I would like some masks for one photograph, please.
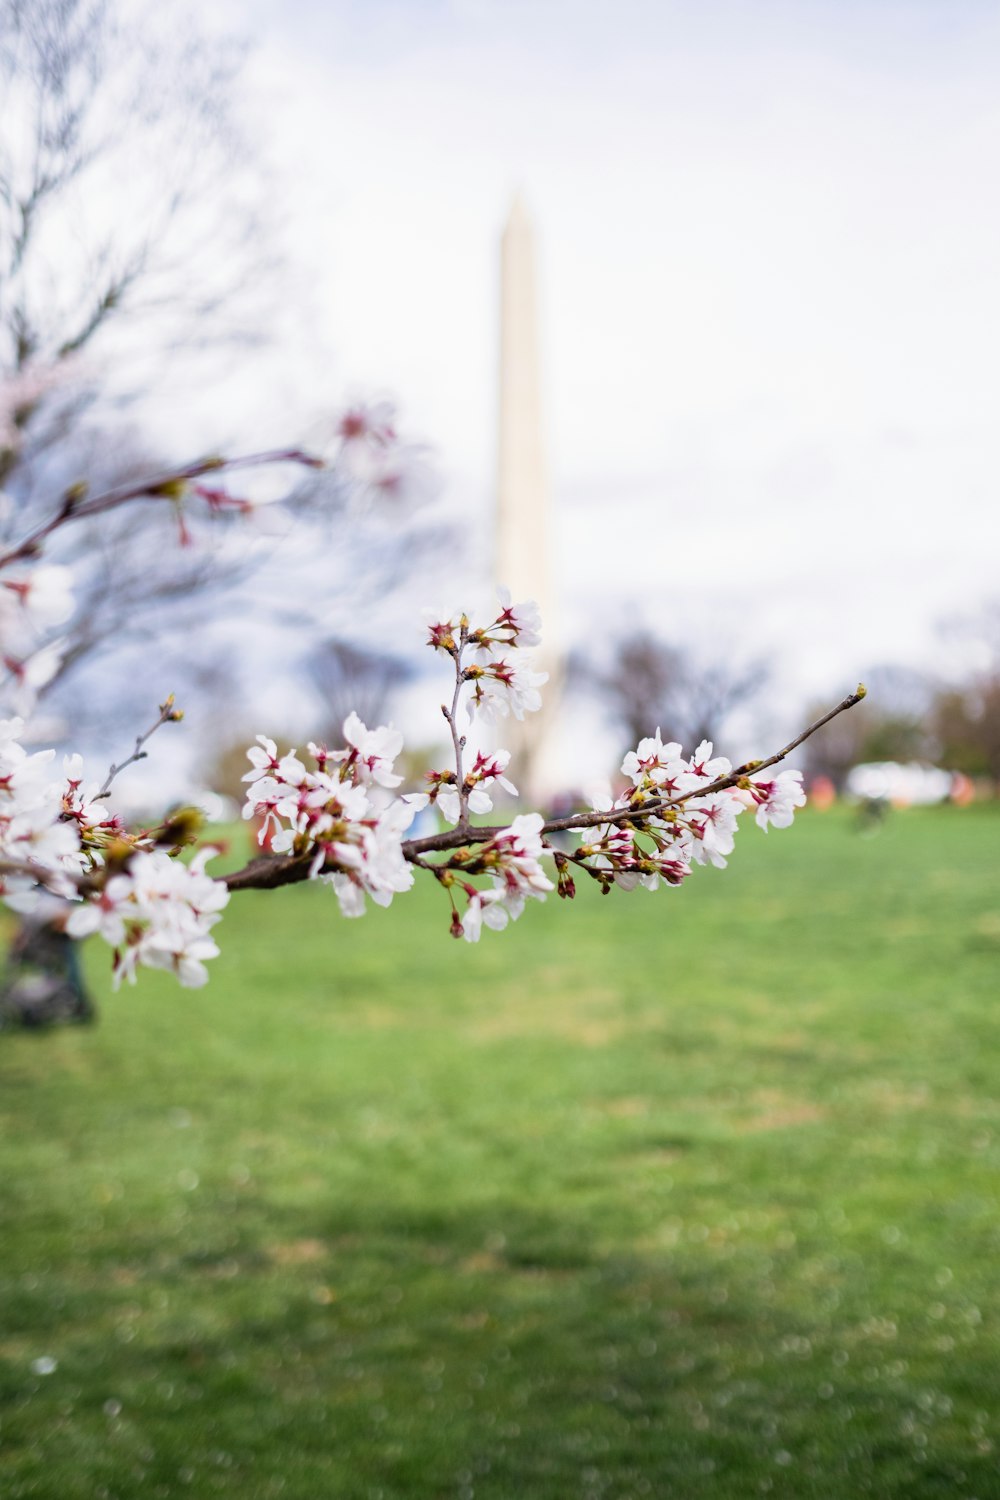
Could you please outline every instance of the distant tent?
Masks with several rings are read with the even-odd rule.
[[[846,791],[849,796],[872,801],[886,801],[898,806],[931,805],[949,800],[952,795],[954,776],[952,772],[919,763],[901,764],[894,762],[860,763],[850,771],[846,780]]]

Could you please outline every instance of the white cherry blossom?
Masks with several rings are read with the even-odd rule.
[[[508,650],[512,647],[527,648],[539,645],[541,640],[541,617],[537,603],[531,599],[514,604],[509,589],[500,586],[497,591],[501,609],[495,620],[487,626],[473,628],[470,632],[470,639],[476,647],[487,654]]]
[[[688,847],[691,855],[699,864],[710,863],[719,868],[725,868],[728,856],[734,848],[738,814],[741,810],[741,803],[724,791],[701,798],[688,806],[685,822],[693,837]]]
[[[541,708],[542,701],[539,689],[548,679],[548,673],[535,671],[532,667],[530,658],[519,653],[508,654],[505,658],[478,663],[466,670],[472,688],[468,705],[469,718],[473,718],[477,711],[485,723],[495,723],[498,718],[511,714],[519,721],[523,720],[526,713],[534,712]]]
[[[475,761],[466,779],[473,785],[484,789],[487,785],[494,784],[502,788],[511,796],[518,796],[517,789],[505,774],[511,760],[511,751],[499,748],[491,752],[477,752]],[[473,810],[489,811],[492,806],[491,800],[488,805]]]
[[[721,779],[729,775],[732,770],[731,762],[724,757],[715,757],[713,742],[702,741],[692,755],[690,762],[690,771],[694,777],[709,782]]]
[[[467,942],[477,942],[480,937],[483,925],[498,931],[506,927],[511,916],[505,903],[503,891],[498,888],[487,890],[479,890],[469,886],[467,908],[460,921],[461,935]]]
[[[369,730],[353,710],[344,723],[343,732],[347,745],[346,749],[331,753],[330,758],[342,764],[364,784],[374,782],[388,789],[401,785],[403,777],[393,772],[393,762],[403,748],[403,734],[389,725]]]
[[[806,804],[806,796],[801,784],[803,775],[797,770],[784,770],[770,780],[752,780],[752,794],[758,805],[755,819],[758,825],[766,831],[769,823],[779,829],[791,826],[795,809]]]
[[[219,955],[219,947],[212,938],[178,931],[169,935],[163,932],[152,934],[141,942],[138,949],[140,962],[147,967],[165,969],[174,972],[183,988],[199,988],[207,983],[209,975],[204,962]],[[134,968],[130,977],[134,980]]]
[[[243,782],[251,783],[265,777],[270,778],[278,770],[279,758],[276,742],[262,734],[256,737],[258,743],[247,750],[247,757],[251,762],[252,769],[242,777]]]
[[[169,856],[165,850],[155,848],[131,854],[125,871],[108,879],[102,890],[93,892],[67,916],[65,927],[70,936],[80,938],[95,932],[114,947],[113,983],[117,989],[123,979],[135,984],[138,966],[171,970],[184,988],[202,986],[208,979],[205,961],[218,955],[218,946],[209,934],[231,897],[225,885],[207,875],[205,864],[218,850],[206,847],[188,864]]]
[[[679,743],[671,742],[663,744],[659,727],[653,736],[641,740],[636,751],[631,751],[625,756],[620,771],[637,786],[647,779],[661,786],[675,768],[680,771],[682,761],[682,750]]]
[[[511,915],[519,914],[521,907],[514,910],[516,903],[526,897],[543,900],[555,887],[544,873],[540,863],[543,852],[542,831],[543,819],[540,813],[519,814],[507,828],[495,836],[483,851],[483,860],[493,866],[491,871],[501,884]]]
[[[468,813],[483,814],[493,809],[493,786],[501,787],[511,796],[517,796],[517,789],[504,774],[510,761],[510,751],[501,749],[491,752],[478,751],[472,767],[462,779]],[[462,814],[462,803],[455,772],[447,770],[427,773],[426,779],[431,791],[409,797],[415,808],[435,804],[444,818],[455,825],[460,821]]]
[[[520,648],[528,648],[538,646],[541,640],[541,617],[539,608],[535,600],[528,600],[513,604],[510,590],[501,585],[497,590],[501,609],[497,622],[500,628],[510,632],[514,643]]]
[[[66,919],[65,930],[73,938],[81,939],[93,933],[98,933],[111,947],[116,948],[124,942],[126,933],[124,911],[132,893],[132,883],[127,874],[111,877],[100,892],[75,907]]]

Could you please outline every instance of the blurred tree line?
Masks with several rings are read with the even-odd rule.
[[[806,746],[806,764],[809,775],[828,775],[839,790],[853,765],[870,762],[924,763],[961,773],[1000,795],[1000,600],[987,605],[978,615],[953,623],[948,630],[955,643],[953,671],[946,680],[899,667],[878,667],[865,678],[870,696],[849,716],[844,716]]]
[[[962,773],[1000,793],[1000,604],[998,600],[973,617],[952,624],[948,630],[955,643],[953,674],[945,680],[899,665],[880,665],[863,674],[869,697],[848,715],[842,715],[803,748],[802,763],[808,777],[826,776],[841,791],[853,766],[871,762],[923,763]],[[641,628],[619,636],[601,658],[579,658],[573,665],[573,680],[593,689],[630,749],[659,726],[665,740],[676,740],[690,750],[704,739],[720,744],[735,713],[760,711],[770,676],[764,662],[698,651]],[[811,704],[804,715],[809,722],[829,708],[826,701]]]

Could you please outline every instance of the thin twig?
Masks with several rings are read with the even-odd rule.
[[[321,459],[302,450],[286,450],[271,450],[229,459],[218,456],[212,456],[153,478],[121,486],[81,502],[74,507],[73,517],[86,518],[114,508],[130,500],[146,497],[169,496],[174,486],[210,473],[288,463],[321,469],[325,466]]]
[[[113,782],[117,775],[128,766],[146,757],[147,752],[142,748],[153,734],[166,722],[177,722],[183,718],[183,711],[174,708],[175,696],[171,694],[160,707],[158,717],[148,730],[136,738],[134,750],[127,758],[120,763],[111,765],[101,788],[93,800],[102,799],[108,795]]]
[[[462,663],[462,654],[468,641],[467,626],[464,615],[459,640],[454,656],[456,682],[450,711],[442,704],[442,712],[449,726],[453,745],[456,767],[456,783],[460,806],[460,814],[457,828],[463,831],[468,827],[468,793],[464,782],[463,754],[465,743],[465,737],[460,735],[457,726],[457,715],[461,691],[464,683]]]
[[[0,569],[18,561],[36,556],[43,541],[68,522],[90,518],[142,498],[176,498],[190,480],[221,471],[289,463],[315,468],[324,468],[322,459],[300,450],[273,450],[229,460],[215,456],[139,481],[120,486],[86,499],[76,487],[68,491],[59,510],[48,521],[41,524],[13,548],[0,555]]]

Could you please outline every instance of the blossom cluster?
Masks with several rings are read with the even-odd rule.
[[[80,830],[75,820],[62,818],[64,792],[70,794],[51,774],[56,751],[50,749],[29,754],[20,741],[25,727],[23,719],[0,720],[0,893],[7,904],[24,911],[37,902],[40,888],[66,896],[75,896],[77,883],[86,868]]]
[[[200,850],[188,865],[159,848],[133,851],[124,872],[110,875],[98,892],[69,914],[64,928],[71,937],[81,938],[97,932],[114,949],[113,978],[116,988],[123,978],[135,984],[137,965],[171,971],[185,987],[201,987],[208,979],[205,960],[219,955],[219,948],[209,934],[231,896],[225,885],[205,874],[205,862],[217,852],[213,847]]]
[[[474,942],[484,925],[498,929],[522,912],[526,898],[541,899],[555,887],[542,870],[543,843],[541,814],[520,815],[507,827],[483,835],[469,825],[469,816],[491,812],[497,789],[516,797],[517,789],[506,775],[511,753],[504,749],[478,749],[468,770],[463,769],[464,740],[455,719],[463,692],[469,714],[489,723],[511,712],[518,720],[542,704],[538,688],[547,675],[534,670],[526,649],[540,642],[540,617],[534,603],[513,604],[507,591],[500,591],[500,611],[487,625],[474,626],[466,614],[428,614],[429,645],[452,659],[456,683],[451,709],[442,706],[453,732],[456,766],[425,773],[426,791],[406,794],[385,806],[385,794],[402,784],[393,767],[404,740],[391,725],[369,730],[353,712],[343,724],[344,748],[334,749],[309,743],[310,768],[294,750],[280,755],[274,741],[261,734],[247,753],[252,766],[243,817],[257,821],[259,842],[273,853],[307,863],[309,876],[332,884],[345,916],[361,915],[367,894],[381,906],[412,885],[415,860],[408,859],[403,837],[417,813],[432,805],[450,823],[468,831],[469,843],[442,862],[421,862],[448,891],[452,902],[452,931]],[[455,897],[465,897],[465,916],[459,916]],[[490,882],[484,887],[473,883],[479,876]]]
[[[452,932],[470,942],[478,941],[483,924],[498,931],[520,915],[528,898],[542,900],[555,888],[544,872],[540,861],[545,849],[542,836],[543,820],[539,813],[516,816],[508,827],[499,831],[481,848],[458,860],[460,887],[468,903],[463,917],[453,905]],[[487,875],[493,884],[484,888],[473,886],[464,876]]]
[[[413,795],[409,800],[416,809],[434,803],[442,815],[449,823],[458,824],[463,818],[463,793],[466,812],[476,814],[485,814],[493,809],[494,788],[499,788],[515,798],[518,794],[516,786],[505,776],[511,757],[510,751],[499,749],[493,751],[477,751],[474,765],[463,775],[461,789],[456,771],[449,769],[425,772],[425,780],[429,787],[428,792]]]
[[[595,801],[594,808],[608,819],[586,836],[573,857],[606,887],[611,883],[630,890],[640,885],[654,891],[661,882],[678,886],[691,872],[693,863],[724,868],[733,849],[739,814],[754,807],[758,825],[766,830],[769,824],[781,828],[790,826],[795,810],[806,802],[800,771],[787,770],[769,778],[738,775],[734,781],[731,761],[715,754],[712,743],[704,740],[687,759],[679,742],[663,743],[659,729],[625,757],[620,771],[630,784],[617,798]]]
[[[541,707],[540,687],[548,680],[548,673],[535,671],[529,648],[540,644],[540,613],[534,601],[512,604],[509,591],[502,587],[499,591],[500,612],[487,626],[473,627],[465,613],[440,616],[428,610],[429,645],[451,657],[455,663],[460,686],[468,688],[467,709],[470,720],[477,716],[487,725],[511,714],[518,720]]]
[[[258,820],[258,842],[274,853],[308,860],[310,876],[332,884],[345,917],[364,914],[366,894],[378,905],[387,906],[395,893],[409,889],[414,877],[400,844],[417,808],[405,797],[379,809],[379,791],[397,788],[402,780],[392,766],[403,745],[403,736],[389,725],[370,731],[353,711],[343,725],[345,746],[335,750],[310,742],[308,750],[314,765],[309,769],[294,750],[280,756],[274,741],[261,734],[248,752],[252,768],[243,779],[250,783],[242,816]]]
[[[74,939],[97,933],[114,948],[113,974],[116,987],[124,977],[134,984],[137,965],[174,971],[183,986],[199,986],[208,979],[203,961],[219,952],[209,933],[230,897],[226,887],[206,874],[204,864],[215,850],[202,850],[186,865],[157,841],[183,832],[169,823],[157,831],[129,834],[118,816],[108,811],[97,783],[86,783],[81,756],[65,757],[61,774],[53,774],[54,750],[28,753],[20,742],[24,721],[0,721],[0,897],[21,914],[58,921]]]

